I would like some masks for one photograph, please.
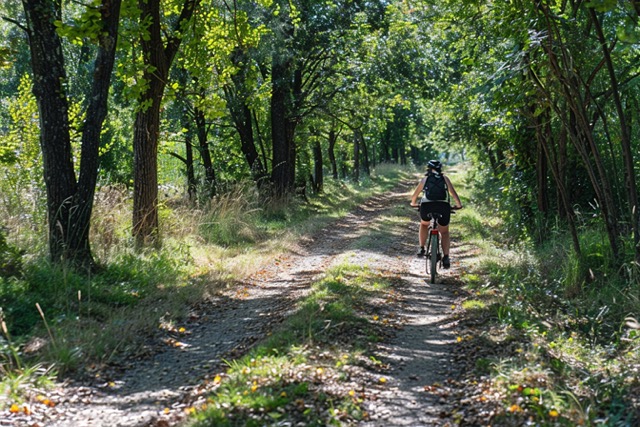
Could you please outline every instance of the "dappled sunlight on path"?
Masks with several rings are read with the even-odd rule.
[[[459,375],[451,354],[452,348],[456,343],[455,321],[452,317],[458,286],[456,279],[467,255],[457,249],[455,239],[452,243],[452,268],[448,271],[442,271],[435,284],[428,283],[424,258],[404,256],[405,273],[402,277],[401,287],[397,290],[403,295],[403,301],[397,314],[404,319],[404,325],[393,339],[378,346],[381,359],[389,365],[387,386],[378,388],[374,399],[368,404],[371,417],[361,426],[433,426],[442,425],[448,409],[447,404],[434,394],[429,393],[430,388],[446,382]],[[415,244],[410,250],[415,251]]]

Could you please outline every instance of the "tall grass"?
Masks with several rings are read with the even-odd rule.
[[[206,207],[201,219],[201,223],[199,232],[206,242],[226,246],[256,243],[266,237],[265,229],[260,223],[261,216],[265,213],[267,208],[272,202],[263,198],[255,186],[248,182],[234,184],[228,191],[211,199]],[[288,205],[283,202],[283,206]]]

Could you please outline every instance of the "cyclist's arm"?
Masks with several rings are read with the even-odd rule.
[[[460,208],[462,208],[462,204],[458,195],[453,185],[448,177],[449,176],[444,176],[447,186],[449,192],[454,199],[456,203],[455,207],[459,209]]]
[[[426,178],[423,178],[419,183],[414,191],[414,192],[411,199],[411,206],[417,206],[417,200],[423,190]]]

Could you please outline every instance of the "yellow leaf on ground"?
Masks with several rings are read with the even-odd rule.
[[[380,379],[379,377],[379,382],[383,384],[386,383],[387,379],[385,377],[381,377]]]
[[[20,412],[20,407],[16,404],[12,404],[9,411],[11,412],[9,413],[16,413]]]

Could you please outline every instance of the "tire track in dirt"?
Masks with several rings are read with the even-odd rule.
[[[308,291],[310,285],[333,264],[341,262],[347,257],[351,262],[372,263],[393,272],[401,262],[396,244],[386,250],[386,254],[355,249],[356,242],[367,234],[367,226],[391,207],[407,204],[407,195],[412,183],[404,183],[394,191],[374,197],[345,217],[327,226],[316,235],[301,244],[278,262],[266,267],[266,274],[249,278],[242,286],[242,290],[218,296],[210,302],[185,326],[190,334],[180,337],[181,347],[170,347],[143,360],[131,361],[123,371],[114,371],[111,376],[88,384],[63,384],[58,388],[59,404],[44,417],[19,420],[14,426],[47,425],[53,427],[133,427],[177,424],[184,415],[184,410],[205,387],[206,379],[222,369],[222,361],[240,356],[290,312],[296,301]]]

